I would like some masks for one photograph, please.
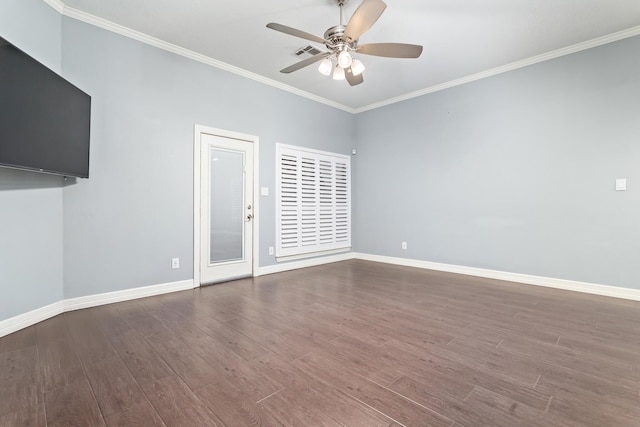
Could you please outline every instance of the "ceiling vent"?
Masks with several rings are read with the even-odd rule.
[[[309,45],[302,47],[294,51],[294,55],[299,56],[300,56],[306,53],[312,56],[314,56],[322,52],[322,51],[310,45]]]

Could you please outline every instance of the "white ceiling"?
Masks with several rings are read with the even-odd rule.
[[[495,68],[504,69],[536,60],[524,61],[530,58],[555,52],[544,57],[551,57],[603,42],[640,34],[640,0],[386,0],[388,7],[373,28],[360,38],[360,43],[393,42],[420,44],[425,47],[420,59],[395,59],[359,56],[366,67],[363,84],[353,87],[320,74],[315,64],[291,74],[280,74],[279,70],[305,58],[292,55],[296,49],[312,43],[265,28],[267,23],[274,22],[297,28],[322,37],[326,29],[339,23],[339,10],[334,0],[64,0],[63,13],[91,21],[92,15],[291,87],[341,105],[348,110],[357,111],[429,91]],[[344,8],[346,22],[361,1],[349,0]],[[565,48],[579,44],[574,50]],[[583,44],[601,38],[594,43]]]

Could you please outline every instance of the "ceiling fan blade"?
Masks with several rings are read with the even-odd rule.
[[[350,67],[346,69],[345,70],[345,77],[348,82],[351,86],[354,86],[363,83],[364,79],[363,80],[363,75],[361,72],[359,75],[355,76],[352,71],[351,67]]]
[[[318,54],[280,70],[281,73],[289,73],[293,72],[310,65],[323,59],[331,55],[331,52],[323,52]]]
[[[267,27],[274,30],[297,37],[323,44],[325,43],[325,40],[319,37],[309,33],[290,27],[281,24],[273,23],[268,23]]]
[[[361,54],[393,58],[418,58],[421,54],[423,50],[422,46],[418,45],[398,43],[373,43],[369,44],[359,45],[356,50]]]
[[[345,31],[345,35],[354,41],[358,40],[360,36],[370,29],[373,24],[377,21],[384,11],[387,5],[381,0],[363,0],[362,4],[355,11],[348,23]]]

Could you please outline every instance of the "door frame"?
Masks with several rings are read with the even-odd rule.
[[[259,210],[259,138],[256,136],[196,124],[194,127],[194,142],[193,151],[194,155],[193,194],[194,209],[193,210],[194,229],[193,240],[194,248],[193,259],[194,263],[193,268],[194,279],[193,284],[194,288],[200,287],[200,264],[201,252],[200,248],[201,230],[200,223],[201,211],[201,135],[206,134],[231,139],[236,139],[252,143],[253,149],[253,183],[253,200],[252,204],[253,208],[252,256],[253,258],[252,273],[252,277],[258,276],[259,262],[259,223],[260,219]]]

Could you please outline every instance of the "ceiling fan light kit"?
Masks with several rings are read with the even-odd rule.
[[[330,75],[333,69],[333,63],[330,58],[324,58],[321,62],[318,68],[318,71],[322,74],[326,76]]]
[[[365,69],[365,67],[363,63],[357,59],[353,59],[353,61],[351,67],[352,72],[354,76],[357,76],[361,74]]]
[[[347,68],[351,66],[353,59],[349,52],[345,50],[342,50],[338,55],[338,65],[343,68]]]
[[[336,65],[336,66],[333,73],[333,80],[345,80],[345,72],[344,68],[343,68],[338,65]]]
[[[328,50],[292,65],[281,70],[282,73],[291,73],[321,60],[318,71],[324,75],[329,76],[333,68],[333,80],[340,80],[346,79],[351,86],[358,85],[364,81],[362,74],[365,68],[363,63],[353,57],[352,53],[393,58],[418,58],[422,52],[422,46],[418,45],[395,43],[379,43],[358,45],[359,37],[370,29],[384,12],[386,5],[382,0],[363,0],[352,16],[347,25],[343,26],[343,7],[346,0],[336,0],[340,10],[340,25],[329,28],[324,34],[324,38],[290,27],[275,23],[266,24],[268,28],[297,37],[323,44]],[[334,69],[333,62],[335,57],[337,64]]]

